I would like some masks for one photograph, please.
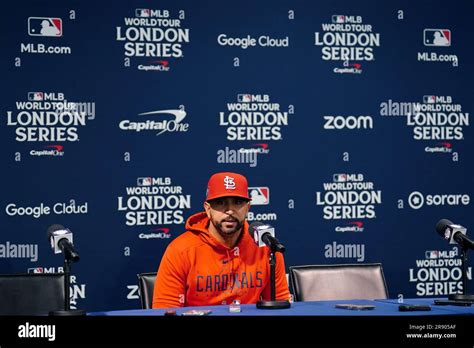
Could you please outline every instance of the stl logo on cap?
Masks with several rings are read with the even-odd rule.
[[[236,186],[235,183],[234,178],[229,176],[225,176],[224,181],[225,189],[235,190]]]

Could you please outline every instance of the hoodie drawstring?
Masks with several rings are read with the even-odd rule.
[[[231,282],[234,276],[233,273],[233,259],[231,259],[231,257],[230,253],[228,249],[226,249],[226,250],[228,261],[227,263],[229,264],[229,274],[231,278]]]

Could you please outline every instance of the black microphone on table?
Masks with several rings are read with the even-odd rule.
[[[249,232],[255,242],[259,247],[268,246],[271,252],[269,260],[270,270],[270,300],[261,300],[257,302],[256,307],[260,309],[286,309],[291,307],[290,301],[284,300],[276,300],[276,257],[275,253],[278,252],[283,253],[285,249],[284,245],[279,242],[275,237],[275,230],[271,225],[256,221],[249,225]]]
[[[462,284],[462,294],[449,294],[448,299],[455,301],[466,301],[474,303],[474,295],[468,293],[468,276],[467,267],[468,249],[474,249],[474,242],[466,236],[466,228],[447,219],[441,219],[436,225],[436,232],[451,244],[458,244],[461,248]]]
[[[256,221],[250,224],[249,232],[256,244],[257,244],[261,247],[266,245],[274,252],[278,252],[285,253],[285,248],[283,244],[279,242],[277,238],[275,238],[275,229],[271,225]]]
[[[73,244],[73,235],[71,231],[60,224],[56,224],[49,227],[47,231],[47,235],[54,253],[57,254],[62,252],[67,261],[77,262],[80,258],[79,254],[76,251]]]
[[[467,237],[466,234],[467,229],[459,224],[455,224],[451,221],[447,219],[441,219],[436,225],[436,230],[438,234],[442,236],[446,240],[448,240],[450,244],[458,244],[464,248],[469,249],[474,249],[474,242]]]
[[[47,230],[47,236],[51,246],[55,254],[64,253],[64,266],[63,270],[64,274],[64,309],[50,311],[49,315],[54,316],[81,316],[86,315],[86,310],[77,309],[71,310],[70,305],[70,271],[71,263],[79,261],[80,257],[76,251],[73,244],[73,235],[70,230],[59,224],[53,224]]]

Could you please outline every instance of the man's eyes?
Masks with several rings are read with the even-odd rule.
[[[232,204],[240,206],[246,203],[246,201],[241,199],[236,199],[232,201]],[[217,200],[213,202],[215,206],[222,206],[226,204],[226,201],[222,200]]]

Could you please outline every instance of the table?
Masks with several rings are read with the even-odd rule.
[[[474,315],[474,305],[467,307],[463,306],[445,305],[441,306],[433,304],[434,298],[422,298],[420,299],[404,299],[403,304],[429,304],[431,307],[431,311],[424,311],[402,312],[397,308],[400,304],[398,299],[376,300],[348,300],[326,301],[304,302],[293,302],[290,309],[281,309],[277,310],[265,309],[257,309],[254,304],[247,304],[241,305],[241,313],[236,313],[229,312],[229,305],[173,308],[179,317],[184,312],[191,309],[212,311],[211,316],[231,316],[235,317],[244,316],[403,316],[438,316],[461,315]],[[163,316],[167,309],[150,309],[146,310],[138,309],[124,310],[93,312],[87,314],[93,316]],[[352,310],[336,308],[336,304],[372,305],[376,307],[371,310]]]
[[[419,311],[407,312],[399,311],[399,299],[367,300],[348,300],[305,302],[294,302],[289,309],[272,310],[257,309],[254,304],[241,305],[241,313],[229,312],[229,305],[175,308],[176,316],[164,316],[166,309],[154,309],[144,310],[140,309],[105,311],[88,313],[88,318],[98,320],[92,329],[103,324],[107,327],[112,326],[111,332],[123,335],[122,341],[126,343],[126,332],[148,333],[138,336],[147,343],[156,342],[157,337],[163,343],[219,343],[227,342],[268,344],[275,343],[293,345],[297,343],[342,343],[346,344],[375,343],[408,343],[414,344],[427,343],[468,344],[472,346],[474,339],[471,333],[474,326],[474,306],[434,305],[434,298],[422,298],[418,299],[405,299],[402,304],[428,304],[433,308],[429,311]],[[351,310],[336,308],[336,304],[372,305],[376,308],[369,310]],[[192,309],[200,310],[207,309],[213,311],[209,316],[182,316],[184,312]],[[177,328],[178,334],[174,333]]]

